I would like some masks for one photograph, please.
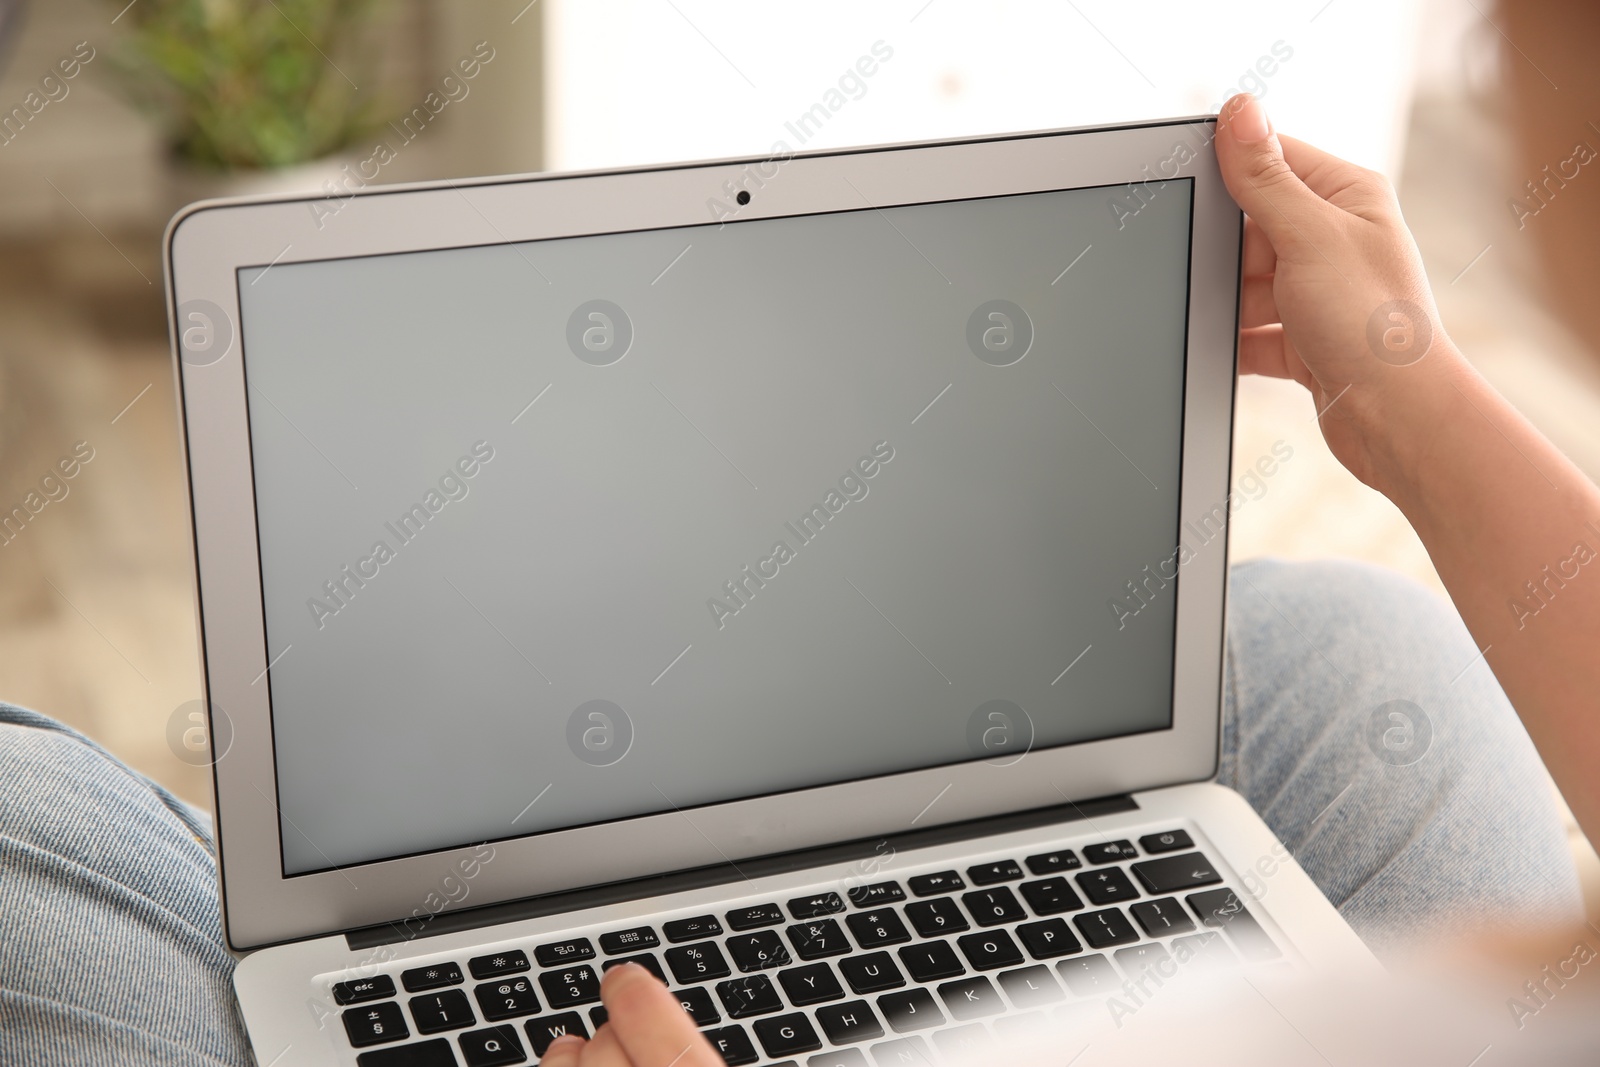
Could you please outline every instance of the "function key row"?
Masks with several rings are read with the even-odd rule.
[[[1010,858],[972,866],[967,869],[965,881],[959,872],[952,870],[912,876],[908,881],[912,895],[921,898],[946,894],[965,889],[969,884],[983,888],[1025,878],[1023,866]],[[784,923],[784,912],[775,901],[737,909],[726,914],[728,927],[737,932]],[[827,891],[786,901],[789,917],[801,920],[844,912],[846,905],[837,892]],[[851,904],[864,909],[907,899],[899,882],[887,881],[850,888],[846,894]],[[1024,861],[1028,872],[1036,877],[1082,869],[1083,863],[1073,850],[1066,849],[1028,856]],[[1140,849],[1129,840],[1114,840],[1084,847],[1083,855],[1095,867],[1140,857]],[[1194,847],[1188,832],[1176,830],[1141,837],[1138,842],[1145,854],[1156,855]],[[703,931],[683,938],[714,936],[717,931]],[[680,940],[669,933],[669,940]]]
[[[897,882],[886,881],[879,883],[854,887],[849,890],[847,894],[852,904],[861,908],[867,908],[889,903],[904,901],[905,893]]]
[[[653,928],[648,926],[641,926],[625,930],[608,932],[600,936],[600,944],[603,951],[609,955],[615,955],[659,946],[660,939]]]
[[[724,931],[722,925],[714,915],[704,915],[691,918],[669,921],[663,925],[663,930],[669,942],[678,943],[721,935]]]
[[[508,950],[485,956],[470,959],[468,964],[470,972],[475,979],[484,980],[528,971],[531,965],[525,952],[521,950]]]

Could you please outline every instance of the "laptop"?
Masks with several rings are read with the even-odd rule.
[[[192,503],[224,917],[242,1013],[259,1063],[421,1067],[534,1063],[558,1034],[596,1032],[603,969],[636,960],[665,981],[727,1062],[841,1067],[930,1063],[1044,1025],[1060,1050],[1122,1029],[1183,975],[1376,972],[1371,955],[1241,797],[1217,785],[1240,224],[1212,154],[1213,116],[1144,124],[625,170],[377,188],[328,196],[195,204],[173,219],[166,238],[168,293]]]

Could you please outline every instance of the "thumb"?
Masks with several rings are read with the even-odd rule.
[[[1328,205],[1294,173],[1260,103],[1251,94],[1239,94],[1229,99],[1219,112],[1216,148],[1221,175],[1234,200],[1265,234],[1279,255],[1291,259],[1297,250],[1306,250],[1323,224]]]

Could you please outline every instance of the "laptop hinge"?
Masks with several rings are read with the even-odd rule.
[[[898,852],[1048,825],[1078,821],[1139,809],[1130,795],[1122,795],[1034,809],[760,857],[600,885],[437,914],[424,929],[407,931],[400,921],[374,925],[345,933],[350,949],[358,950],[518,921],[855,860],[880,854],[884,845]]]

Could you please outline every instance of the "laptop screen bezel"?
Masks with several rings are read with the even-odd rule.
[[[387,187],[345,195],[191,205],[169,225],[165,247],[169,306],[195,537],[202,678],[217,737],[218,708],[228,717],[229,748],[213,767],[226,937],[236,950],[474,906],[956,821],[1207,778],[1215,772],[1220,717],[1226,570],[1226,535],[1208,540],[1183,567],[1176,588],[1172,717],[1170,728],[1041,750],[1005,767],[976,760],[496,841],[465,895],[444,892],[440,883],[481,853],[475,842],[456,848],[287,877],[283,874],[270,708],[266,641],[236,272],[254,266],[706,224],[734,205],[729,189],[757,189],[732,222],[1099,186],[1128,205],[1160,192],[1164,180],[1192,199],[1179,523],[1215,519],[1228,494],[1242,216],[1222,185],[1210,146],[1215,119],[1206,117],[1129,127],[1063,131],[620,171]],[[184,359],[178,313],[196,300],[221,312],[227,349]]]

